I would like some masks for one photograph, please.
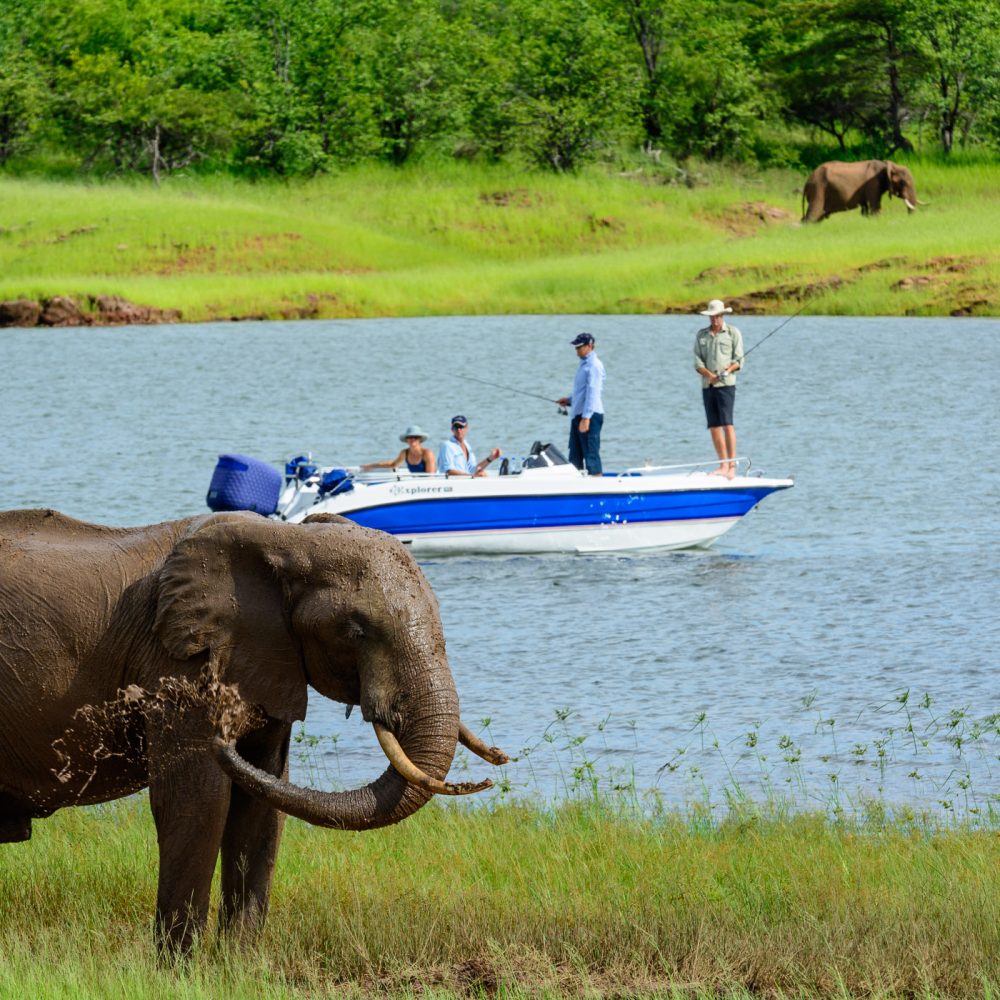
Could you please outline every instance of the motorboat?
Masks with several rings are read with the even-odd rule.
[[[295,524],[320,513],[341,515],[357,523],[393,534],[418,555],[580,553],[708,547],[771,493],[793,487],[793,478],[769,478],[751,469],[750,459],[737,458],[734,479],[711,473],[719,461],[677,465],[648,465],[592,477],[570,465],[554,445],[535,442],[524,459],[503,459],[498,470],[485,476],[467,477],[381,469],[365,472],[358,468],[317,466],[308,455],[298,456],[285,464],[284,475],[273,465],[245,455],[220,455],[206,500],[212,510],[249,510]]]

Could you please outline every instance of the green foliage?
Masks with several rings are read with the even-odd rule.
[[[532,163],[559,171],[575,170],[604,146],[631,132],[635,115],[635,78],[617,43],[612,30],[588,0],[567,0],[561,3],[539,4],[531,0],[514,0],[509,5],[509,44],[518,54],[510,84],[510,95],[520,126],[520,143]]]
[[[0,42],[0,165],[4,164],[13,156],[25,149],[30,149],[43,130],[46,115],[51,103],[45,84],[44,72],[31,52],[23,52],[10,42]]]
[[[681,157],[695,155],[710,159],[728,158],[751,159],[749,150],[759,122],[764,118],[767,108],[763,79],[741,38],[746,30],[739,30],[742,4],[698,0],[679,9],[674,34],[681,42],[672,54],[663,72],[664,82],[661,86],[665,99],[661,115],[668,147]],[[699,25],[696,33],[685,32],[682,26],[692,21]]]
[[[995,97],[1000,75],[996,54],[1000,45],[997,4],[992,0],[907,0],[905,28],[909,42],[925,69],[914,90],[921,114],[927,115],[936,126],[944,153],[951,154],[956,135],[966,140],[976,125],[977,113],[982,110],[992,111],[996,108]]]
[[[363,43],[371,74],[373,102],[383,156],[396,165],[404,163],[425,143],[439,137],[448,137],[457,131],[462,120],[462,104],[459,83],[459,61],[452,58],[452,51],[461,51],[462,21],[450,22],[443,17],[435,0],[410,0],[406,7],[406,16],[393,0],[384,0],[377,21],[368,31]]]
[[[107,0],[9,0],[0,6],[0,166],[23,172],[27,164],[75,162],[81,171],[161,177],[187,170],[223,170],[255,176],[306,176],[377,158],[398,166],[423,155],[509,159],[556,172],[574,171],[598,157],[625,157],[642,148],[655,157],[794,163],[798,145],[818,138],[842,152],[861,147],[883,156],[910,149],[923,135],[943,148],[1000,145],[1000,81],[997,0],[411,0]]]

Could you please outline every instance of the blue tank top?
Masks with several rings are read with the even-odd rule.
[[[407,467],[409,472],[414,473],[421,473],[426,471],[426,462],[422,461],[416,464],[411,464],[407,459]]]

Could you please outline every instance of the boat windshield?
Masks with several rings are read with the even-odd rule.
[[[527,469],[570,464],[559,450],[551,443],[543,444],[539,441],[535,441],[532,445],[529,456],[522,462],[522,468]]]

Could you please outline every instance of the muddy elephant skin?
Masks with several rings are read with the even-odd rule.
[[[880,212],[882,195],[886,194],[903,199],[909,212],[914,211],[918,204],[913,177],[907,168],[888,161],[870,160],[857,162],[845,162],[833,161],[822,164],[814,170],[807,180],[803,192],[804,212],[802,222],[820,222],[831,214],[860,207],[862,215],[874,215]]]
[[[252,935],[266,915],[273,869],[285,813],[331,828],[363,830],[395,823],[414,812],[435,793],[459,794],[489,786],[445,782],[458,740],[494,765],[507,760],[500,750],[487,747],[462,726],[436,599],[417,565],[397,540],[333,517],[293,526],[249,514],[216,514],[128,530],[90,525],[46,509],[0,513],[0,842],[24,841],[31,836],[31,822],[67,806],[112,800],[148,786],[160,851],[155,927],[157,945],[168,952],[185,951],[206,924],[211,880],[221,852],[221,927]],[[321,793],[287,781],[290,726],[305,716],[308,687],[349,706],[359,705],[392,765],[364,789]]]

